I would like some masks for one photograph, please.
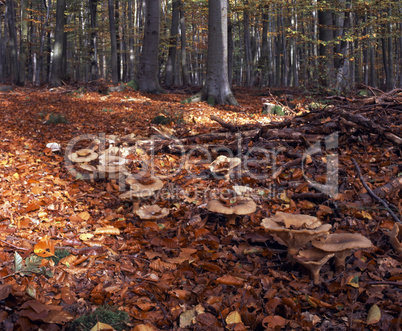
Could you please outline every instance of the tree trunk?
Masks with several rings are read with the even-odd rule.
[[[179,18],[180,0],[172,0],[172,15],[171,28],[169,42],[168,60],[167,60],[165,76],[165,85],[170,86],[174,84],[174,76],[176,72],[176,55],[177,41],[179,30]]]
[[[333,77],[334,66],[333,55],[333,47],[332,43],[334,38],[332,27],[333,29],[333,18],[331,10],[327,9],[318,11],[319,31],[319,38],[321,42],[319,50],[320,50],[320,58],[319,73],[320,77],[319,82],[324,87],[331,87],[334,80]],[[322,0],[318,1],[321,2],[325,2]]]
[[[20,45],[20,52],[19,75],[19,81],[21,85],[24,85],[26,80],[26,65],[28,49],[27,45],[28,33],[28,23],[27,16],[28,18],[27,7],[27,0],[21,0],[21,22]]]
[[[209,2],[208,29],[207,74],[206,81],[201,93],[201,100],[206,100],[210,103],[239,105],[238,104],[232,93],[228,79],[228,61],[227,22],[227,0],[215,0]]]
[[[99,74],[97,60],[97,52],[98,54],[97,47],[97,18],[96,20],[97,14],[97,1],[99,0],[89,0],[89,8],[91,20],[91,29],[90,48],[89,52],[90,60],[90,80],[96,80],[99,78]]]
[[[64,31],[64,26],[65,20],[64,13],[66,2],[66,0],[57,0],[56,11],[56,19],[55,40],[53,50],[53,56],[51,72],[51,77],[50,81],[51,85],[55,86],[59,86],[62,84],[61,79],[63,55],[64,39],[65,36]]]
[[[251,74],[251,64],[252,58],[251,51],[250,32],[249,28],[250,24],[250,18],[249,16],[248,1],[246,0],[244,2],[244,9],[243,13],[244,21],[244,46],[245,62],[246,86],[249,86],[248,87],[252,85]]]
[[[129,56],[127,65],[128,75],[128,80],[130,81],[134,79],[135,77],[135,66],[134,35],[134,31],[133,10],[133,0],[128,0],[128,25],[129,31],[128,44],[128,48]]]
[[[40,41],[39,51],[38,62],[37,69],[36,67],[35,85],[40,85],[41,76],[41,72],[43,69],[44,52],[46,35],[46,28],[48,25],[49,18],[50,14],[51,1],[49,0],[49,4],[46,4],[46,0],[42,1],[44,2],[41,2],[43,7],[46,8],[46,16],[44,21],[41,26]]]
[[[160,16],[161,2],[158,0],[146,0],[146,14],[143,47],[139,62],[138,75],[138,82],[140,91],[151,93],[157,93],[162,91],[158,79],[159,64],[158,57],[160,30]]]
[[[118,67],[117,46],[116,29],[115,20],[114,5],[114,1],[112,0],[108,0],[109,22],[110,33],[111,51],[111,78],[113,83],[118,83]]]
[[[21,85],[19,77],[19,66],[17,48],[17,38],[15,22],[15,15],[14,4],[13,0],[7,0],[6,4],[7,4],[8,23],[10,40],[9,41],[10,46],[11,74],[12,79],[15,84]]]
[[[182,6],[182,2],[180,2],[181,6],[180,7],[180,28],[181,32],[180,36],[181,46],[181,64],[183,81],[183,85],[188,86],[190,85],[190,77],[187,65],[187,55],[186,48],[187,44],[186,35],[186,28],[184,11]]]

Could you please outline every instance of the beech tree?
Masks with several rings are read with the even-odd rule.
[[[228,4],[227,0],[210,0],[208,10],[208,40],[207,63],[207,74],[205,84],[201,92],[201,101],[208,100],[209,103],[239,105],[232,93],[228,77],[228,29],[227,25],[228,21],[227,15],[228,9]]]
[[[51,77],[50,81],[53,86],[60,86],[61,84],[62,65],[63,59],[64,35],[64,26],[65,20],[64,13],[66,4],[66,0],[57,0],[56,17],[55,41],[54,44],[54,51],[52,64]]]
[[[161,4],[160,0],[146,0],[146,11],[143,47],[139,63],[137,79],[140,91],[152,93],[157,93],[162,91],[158,78],[159,67],[158,56],[160,33],[160,16]]]

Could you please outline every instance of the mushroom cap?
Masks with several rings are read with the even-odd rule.
[[[147,206],[142,206],[140,209],[136,210],[136,214],[142,219],[149,220],[162,218],[168,215],[170,211],[166,208],[161,208],[157,205],[145,205]]]
[[[336,233],[328,235],[325,239],[319,240],[314,240],[312,243],[313,246],[323,251],[330,252],[338,252],[346,250],[356,249],[367,248],[371,247],[372,245],[371,241],[367,238],[360,234],[354,233]]]
[[[98,165],[98,170],[100,174],[107,174],[108,176],[115,177],[119,177],[120,174],[127,175],[129,174],[129,172],[127,168],[125,166],[121,165],[105,164],[107,165]]]
[[[274,239],[280,243],[288,247],[288,252],[290,256],[294,254],[309,242],[314,239],[321,236],[327,235],[332,226],[329,224],[323,224],[316,228],[312,229],[301,228],[299,229],[292,229],[286,228],[276,222],[270,218],[266,218],[262,220],[261,225],[266,231],[274,234]]]
[[[155,191],[149,190],[140,190],[142,191],[129,190],[124,193],[120,194],[119,197],[120,200],[131,200],[139,198],[145,198],[153,196],[155,193]]]
[[[312,276],[315,284],[320,284],[319,273],[323,265],[328,262],[328,260],[336,254],[322,251],[318,249],[314,248],[299,251],[297,255],[293,257],[297,262],[301,264],[311,271]]]
[[[398,254],[402,256],[402,224],[396,223],[395,223],[393,228],[390,234],[390,241],[393,247]]]
[[[246,215],[252,213],[256,210],[256,205],[254,201],[250,198],[238,198],[234,204],[227,207],[221,200],[212,200],[208,202],[206,207],[209,211],[223,214],[232,215],[232,214],[239,215]]]
[[[111,155],[103,154],[99,157],[99,163],[102,165],[123,165],[126,163],[126,159],[123,157],[115,155]]]
[[[68,158],[73,162],[80,163],[89,162],[94,160],[98,158],[98,154],[91,149],[80,149],[68,155]]]
[[[298,228],[305,227],[303,228],[313,229],[318,227],[322,224],[321,221],[319,221],[317,217],[312,216],[303,214],[295,214],[277,211],[275,215],[271,217],[272,220],[278,223],[282,223],[284,224],[286,228],[292,228],[290,227]]]
[[[245,196],[250,194],[254,192],[254,191],[255,190],[248,186],[235,185],[232,187],[235,193],[240,196]]]
[[[226,173],[230,172],[230,171],[241,163],[241,159],[236,157],[232,158],[222,155],[220,155],[211,163],[209,167],[211,172],[216,173]]]
[[[80,168],[83,170],[93,173],[97,172],[99,170],[96,167],[89,164],[80,164],[79,167]]]
[[[148,183],[141,183],[140,180],[142,179],[138,179],[133,176],[129,176],[126,178],[126,182],[129,186],[130,184],[130,189],[134,191],[146,190],[157,191],[161,189],[164,185],[164,183],[158,178],[154,176],[151,176],[146,180],[150,182]]]

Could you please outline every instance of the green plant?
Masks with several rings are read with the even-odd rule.
[[[44,124],[61,124],[59,123],[69,124],[69,122],[63,114],[57,113],[50,113],[44,115]]]
[[[31,255],[26,258],[25,261],[22,258],[18,253],[19,252],[15,252],[14,255],[14,274],[19,274],[22,276],[29,276],[33,274],[43,274],[49,277],[52,277],[53,275],[50,271],[43,266],[41,267],[42,258],[36,255]]]
[[[100,111],[105,112],[110,112],[110,113],[114,111],[111,109],[104,108]]]
[[[88,331],[92,329],[94,325],[98,322],[105,323],[111,325],[115,330],[120,331],[127,329],[126,324],[129,320],[129,316],[126,312],[119,310],[115,307],[106,305],[97,308],[94,312],[82,316],[78,318],[73,321],[67,326],[66,330],[73,331]]]
[[[55,251],[55,255],[50,257],[49,259],[53,260],[53,261],[56,265],[62,259],[70,255],[70,252],[68,250],[64,249],[56,249]]]

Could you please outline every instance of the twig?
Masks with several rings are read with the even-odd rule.
[[[386,281],[372,281],[370,282],[365,283],[368,285],[389,285],[402,286],[402,282]]]
[[[1,242],[10,246],[18,250],[26,251],[30,250],[29,249],[16,246],[6,241],[4,241],[0,239],[0,243]]]
[[[368,186],[365,182],[362,176],[361,171],[355,159],[353,158],[351,158],[352,162],[353,162],[357,172],[360,180],[362,184],[369,194],[376,200],[382,204],[385,208],[391,215],[394,219],[395,221],[400,222],[402,222],[401,221],[393,212],[389,207],[387,203],[376,195]]]

